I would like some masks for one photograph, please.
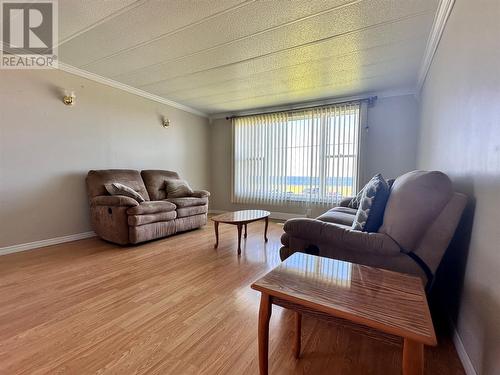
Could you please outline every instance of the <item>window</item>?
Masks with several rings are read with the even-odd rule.
[[[285,112],[235,118],[233,122],[234,151],[233,198],[234,203],[249,203],[280,204],[296,202],[301,203],[336,204],[344,197],[356,194],[359,167],[360,109],[359,103],[346,104],[309,109],[295,112]]]

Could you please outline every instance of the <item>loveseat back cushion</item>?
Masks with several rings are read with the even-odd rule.
[[[148,192],[139,172],[135,170],[117,169],[110,169],[108,170],[92,170],[88,172],[86,179],[88,197],[91,198],[101,195],[109,195],[105,187],[106,184],[119,183],[128,186],[138,193],[147,201],[150,199]]]
[[[399,244],[403,251],[408,252],[416,250],[426,232],[450,200],[453,193],[451,181],[446,174],[436,171],[425,171],[417,170],[405,174],[397,178],[394,183],[386,207],[382,226],[378,231],[389,236]]]
[[[162,200],[167,198],[166,187],[165,183],[167,179],[179,179],[179,176],[176,172],[164,170],[141,170],[141,175],[151,200]]]
[[[193,191],[189,185],[185,180],[179,179],[167,179],[165,182],[166,188],[167,198],[174,198],[189,197],[193,195]]]

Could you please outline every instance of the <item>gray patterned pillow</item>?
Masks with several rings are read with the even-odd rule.
[[[385,208],[390,192],[389,186],[381,174],[377,174],[365,185],[356,216],[351,229],[367,232],[376,232],[382,224]]]
[[[349,208],[358,209],[360,204],[363,193],[365,189],[366,185],[358,192],[358,194],[349,202],[348,206]]]
[[[110,195],[121,195],[129,197],[134,199],[138,202],[141,203],[145,201],[145,199],[137,192],[131,188],[127,186],[120,183],[112,183],[110,184],[105,184],[106,189]]]
[[[192,195],[193,191],[186,181],[179,179],[167,179],[166,182],[166,188],[167,198],[175,198],[188,197]]]

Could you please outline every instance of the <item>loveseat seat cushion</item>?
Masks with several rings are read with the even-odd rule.
[[[202,205],[200,206],[193,206],[189,207],[177,208],[177,216],[178,218],[185,217],[202,214],[206,214],[208,211],[208,205]]]
[[[128,226],[138,226],[157,222],[173,220],[177,217],[177,211],[170,211],[166,212],[160,212],[151,214],[137,215],[128,215]]]
[[[147,201],[135,206],[130,208],[126,211],[130,215],[139,215],[152,214],[162,212],[167,212],[176,210],[176,205],[170,202],[166,201]]]
[[[350,208],[346,207],[335,207],[326,212],[318,217],[317,216],[317,220],[321,220],[321,221],[344,225],[351,226],[354,220],[355,216],[357,212],[357,209]]]
[[[166,201],[176,205],[179,208],[198,206],[208,205],[208,198],[206,197],[199,198],[195,197],[185,197],[181,198],[175,198],[167,199]]]

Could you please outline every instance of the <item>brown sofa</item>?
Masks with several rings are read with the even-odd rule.
[[[134,244],[167,236],[180,232],[197,228],[205,225],[207,221],[208,203],[209,192],[203,190],[195,191],[190,197],[175,198],[169,199],[166,194],[165,185],[165,179],[179,179],[178,173],[161,170],[145,170],[141,172],[133,170],[114,169],[116,170],[90,170],[86,178],[87,189],[90,206],[91,224],[97,235],[104,239],[121,245]],[[132,188],[144,197],[145,202],[139,203],[135,200],[126,196],[116,195],[112,196],[108,194],[104,184],[121,183]]]
[[[466,196],[453,191],[450,179],[442,172],[414,171],[398,177],[393,184],[385,211],[382,225],[377,233],[357,232],[351,228],[357,209],[349,208],[350,199],[343,200],[339,207],[334,208],[315,219],[302,218],[289,220],[285,223],[280,254],[282,261],[296,251],[315,253],[321,256],[417,275],[425,281],[431,280],[455,231],[466,203]]]

